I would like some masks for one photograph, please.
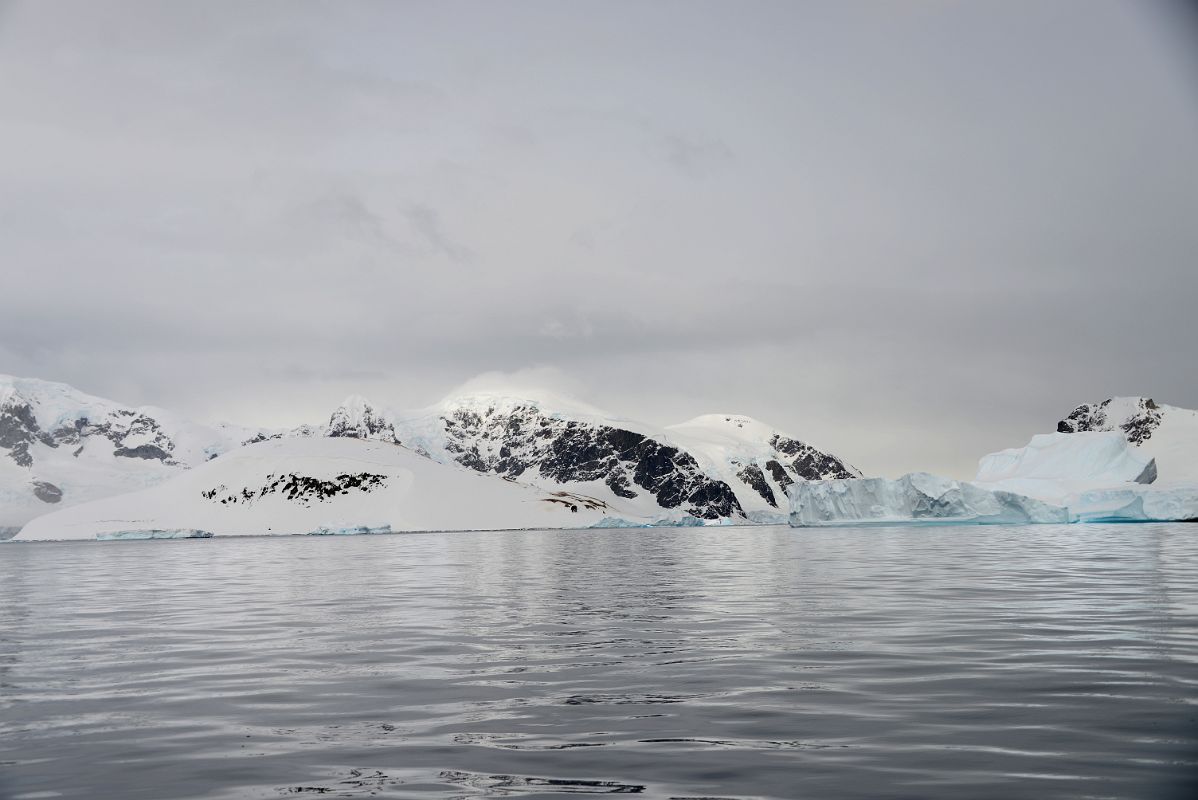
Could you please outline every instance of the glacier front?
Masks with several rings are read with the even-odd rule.
[[[1012,448],[982,457],[975,481],[958,481],[921,472],[895,479],[833,480],[799,482],[790,487],[790,524],[794,527],[923,524],[1008,524],[1175,521],[1198,520],[1198,482],[1158,480],[1156,460],[1133,448],[1120,432],[1097,432],[1038,434],[1024,448]]]
[[[849,525],[946,524],[1003,524],[1064,523],[1070,521],[1067,509],[1007,491],[991,489],[926,473],[912,473],[895,480],[882,478],[825,480],[801,482],[790,487],[791,526],[804,527]]]

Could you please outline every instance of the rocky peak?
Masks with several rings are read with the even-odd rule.
[[[439,415],[444,432],[444,449],[450,460],[477,471],[553,486],[577,482],[602,482],[615,496],[629,500],[648,492],[663,509],[680,509],[703,520],[744,516],[734,491],[725,483],[706,474],[688,452],[649,435],[626,428],[612,420],[584,414],[575,417],[537,401],[508,397],[469,397],[442,404]]]
[[[801,441],[778,434],[774,434],[767,443],[782,456],[781,460],[791,468],[797,478],[804,480],[818,480],[860,478],[861,473],[840,459]]]
[[[1138,446],[1150,439],[1161,422],[1162,415],[1160,407],[1151,398],[1135,397],[1119,397],[1108,399],[1096,404],[1083,404],[1074,409],[1067,417],[1058,423],[1057,429],[1058,433],[1072,433],[1092,431],[1108,431],[1121,430],[1131,444]]]
[[[30,404],[14,392],[7,392],[0,401],[0,448],[8,450],[8,455],[18,466],[29,467],[33,462],[30,448],[36,442],[41,441],[53,447],[52,439],[42,431],[34,415]]]
[[[399,443],[392,423],[364,397],[355,394],[348,397],[342,403],[332,414],[326,432],[326,436],[376,440],[394,443]]]

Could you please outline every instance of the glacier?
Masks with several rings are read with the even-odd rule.
[[[1188,481],[1160,482],[1155,458],[1134,448],[1120,431],[1092,431],[1035,435],[1025,447],[1008,449],[982,457],[974,481],[960,481],[924,473],[912,473],[897,479],[831,480],[802,482],[790,487],[790,525],[797,527],[924,524],[1016,524],[1171,521],[1198,519],[1198,483]]]
[[[791,525],[798,527],[812,527],[842,525],[950,524],[1003,524],[1064,523],[1069,521],[1067,509],[1011,492],[987,488],[926,473],[912,473],[895,480],[883,478],[839,479],[798,483],[791,487]]]
[[[174,529],[162,529],[148,528],[146,529],[116,530],[98,533],[95,538],[102,541],[111,540],[139,540],[162,539],[207,538],[213,538],[212,532],[195,529],[182,528]]]
[[[1062,501],[1073,494],[1091,487],[1120,485],[1125,483],[1152,484],[1158,476],[1155,459],[1131,445],[1120,432],[1087,432],[1068,435],[1060,433],[1035,435],[1025,447],[1007,449],[981,457],[974,482],[1038,497]]]

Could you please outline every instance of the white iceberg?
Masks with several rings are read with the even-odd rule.
[[[1120,432],[1085,432],[1071,434],[1053,433],[1033,436],[1028,446],[1004,450],[984,456],[980,461],[975,483],[1062,503],[1071,496],[1094,487],[1112,487],[1127,484],[1152,484],[1157,478],[1157,466],[1153,458],[1129,444]]]
[[[912,473],[895,480],[882,478],[829,480],[797,483],[790,490],[792,526],[930,524],[1002,524],[1063,523],[1068,521],[1067,509],[1007,491],[987,489],[968,482],[962,482],[925,473]]]
[[[957,481],[923,473],[908,474],[898,479],[833,480],[800,482],[789,488],[792,527],[852,525],[941,524],[1028,524],[1041,523],[1170,521],[1198,519],[1198,484],[1186,482],[1157,483],[1156,460],[1130,446],[1124,435],[1116,432],[1037,434],[1026,447],[1005,450],[982,457],[975,481]]]
[[[213,534],[204,530],[183,528],[177,529],[138,529],[111,531],[96,534],[96,540],[136,540],[159,539],[206,538],[212,538]]]

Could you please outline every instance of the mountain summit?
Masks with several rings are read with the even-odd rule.
[[[226,425],[212,427],[193,423],[163,409],[148,406],[130,407],[82,392],[66,384],[0,375],[0,528],[14,528],[51,509],[147,487],[267,433],[259,430]]]

